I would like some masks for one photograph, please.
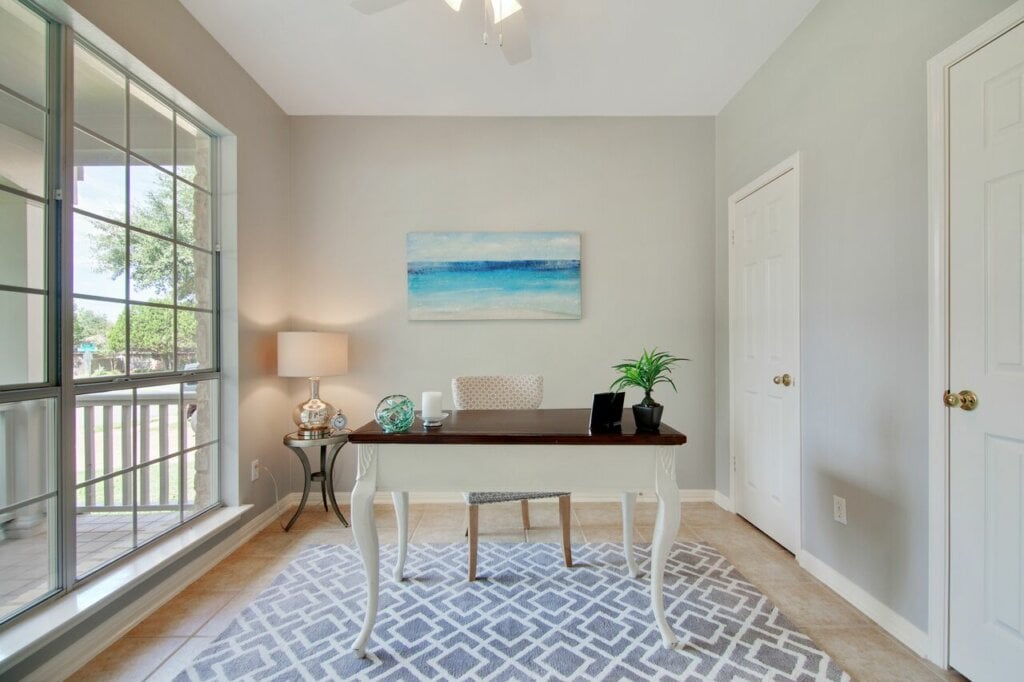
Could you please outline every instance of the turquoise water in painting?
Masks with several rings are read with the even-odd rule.
[[[578,319],[581,315],[580,260],[533,260],[481,261],[408,262],[408,290],[410,319]]]

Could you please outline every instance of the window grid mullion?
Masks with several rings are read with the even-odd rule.
[[[0,83],[0,92],[16,99],[25,104],[30,106],[43,113],[48,114],[50,113],[50,109],[45,103],[41,104],[22,94]],[[46,91],[50,91],[48,87]]]
[[[104,135],[93,130],[87,126],[79,122],[75,122],[74,125],[75,130],[82,132],[100,141],[109,146],[115,148],[117,151],[126,152],[129,151],[125,145],[112,140]]]
[[[92,220],[96,220],[117,227],[127,228],[128,226],[127,222],[106,217],[100,215],[79,207],[73,207],[73,213]]]
[[[138,443],[139,426],[137,417],[138,395],[138,387],[132,390],[131,419],[132,426],[131,441],[131,451],[132,471],[131,479],[132,483],[131,492],[132,526],[132,549],[137,549],[139,545],[138,538],[138,496],[139,482]]]
[[[180,300],[178,289],[178,183],[172,181],[172,204],[171,208],[172,216],[172,301],[175,306],[172,323],[172,335],[173,339],[172,348],[172,366],[176,371],[180,371],[178,353],[179,341],[178,336],[179,332],[178,323],[179,316],[177,306]],[[172,116],[172,166],[177,172],[177,138],[178,132],[176,112]],[[193,215],[193,225],[196,220]]]
[[[173,178],[176,177],[174,171],[170,171],[139,152],[134,150],[129,150],[129,157],[142,163],[137,165],[143,165],[147,166]]]
[[[14,293],[32,294],[39,295],[49,295],[49,289],[42,289],[12,285],[0,284],[0,291],[6,291]]]
[[[129,302],[134,305],[144,307],[185,310],[210,314],[215,312],[214,308],[208,308],[185,305],[179,305],[135,299],[130,299]],[[74,294],[74,297],[78,299],[110,303],[124,303],[124,300],[90,294]],[[79,377],[75,382],[86,380],[89,378]],[[149,376],[148,372],[145,376]]]
[[[175,178],[181,182],[190,186],[195,191],[208,196],[212,196],[212,189],[203,188],[203,187],[190,180],[175,173]]]
[[[181,456],[190,451],[179,448],[171,452],[141,461],[138,462],[137,468],[141,470],[148,468],[153,465],[168,461],[176,457]],[[122,471],[116,473],[123,473],[128,471],[131,469],[123,469]]]
[[[133,346],[131,341],[132,319],[132,307],[130,303],[131,281],[133,273],[131,266],[131,230],[126,227],[125,236],[125,341],[125,377],[132,378],[132,372],[131,363]],[[125,222],[130,227],[133,216],[131,214],[131,174],[130,157],[132,128],[131,123],[131,99],[130,94],[131,80],[125,73],[125,86],[124,90],[125,102]]]
[[[185,484],[186,470],[185,464],[186,458],[186,442],[185,438],[188,418],[186,412],[184,390],[184,384],[179,385],[179,418],[178,422],[180,455],[178,465],[179,472],[178,479],[178,490],[179,498],[178,502],[179,518],[178,520],[179,524],[185,522],[185,512],[186,488]]]
[[[59,107],[59,117],[52,129],[58,132],[55,147],[57,187],[60,191],[59,212],[55,211],[58,229],[54,233],[60,235],[58,260],[59,264],[55,269],[57,298],[60,302],[58,319],[62,325],[70,322],[73,329],[74,291],[73,255],[74,162],[74,48],[75,32],[70,27],[62,27],[54,31],[62,40],[55,39],[57,94],[54,104]],[[59,480],[61,519],[59,571],[63,593],[72,590],[76,582],[77,566],[77,508],[76,483],[77,474],[76,431],[76,398],[74,390],[74,356],[73,333],[67,333],[63,326],[59,334],[60,435],[60,447]]]
[[[41,205],[46,206],[49,201],[46,197],[42,197],[22,189],[11,186],[0,181],[0,192],[9,193],[34,202]],[[47,184],[49,184],[50,175],[47,173]]]
[[[89,487],[127,474],[134,470],[132,466],[117,468],[112,471],[97,475],[77,483],[75,487],[76,493]]]
[[[8,403],[12,403],[44,399],[53,399],[60,400],[60,386],[41,385],[33,387],[33,386],[14,388],[9,388],[5,387],[0,393],[0,405]]]
[[[0,514],[7,514],[21,508],[34,505],[51,499],[59,495],[59,491],[50,491],[1,507],[0,508]]]
[[[164,386],[173,384],[220,379],[222,374],[217,370],[203,370],[184,373],[172,373],[140,375],[131,381],[123,377],[114,378],[100,377],[89,380],[78,379],[74,385],[74,391],[77,396],[89,395],[120,390],[158,386]]]

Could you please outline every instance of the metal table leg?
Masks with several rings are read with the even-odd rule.
[[[290,447],[300,460],[304,470],[304,487],[302,496],[298,507],[296,511],[285,527],[286,532],[291,528],[305,507],[310,490],[312,478],[311,470],[309,461],[303,449],[298,447]]]
[[[323,444],[320,448],[320,463],[319,478],[321,485],[321,492],[324,511],[327,512],[328,510],[326,494],[326,470],[326,458],[327,446]]]
[[[333,487],[333,476],[335,463],[338,453],[346,441],[343,440],[333,445],[329,452],[327,445],[320,445],[320,470],[312,473],[310,463],[303,446],[287,445],[298,457],[303,467],[304,477],[303,494],[297,509],[285,527],[285,531],[290,530],[303,510],[307,502],[311,486],[314,481],[319,481],[321,489],[321,495],[325,511],[328,511],[328,498],[332,509],[345,528],[350,526],[337,504]]]

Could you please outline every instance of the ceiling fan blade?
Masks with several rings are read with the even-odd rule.
[[[374,14],[393,7],[405,2],[405,0],[351,0],[351,6],[358,11],[364,14]]]
[[[494,28],[501,34],[501,49],[509,65],[515,65],[527,61],[532,57],[532,53],[527,23],[523,11],[518,11],[502,21]]]

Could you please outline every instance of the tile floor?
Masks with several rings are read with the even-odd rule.
[[[342,528],[334,516],[310,505],[288,534],[279,526],[291,516],[291,510],[199,579],[121,639],[68,678],[75,681],[110,680],[169,680],[230,623],[233,617],[282,571],[297,553],[307,544],[353,542],[351,530]],[[907,682],[963,679],[934,667],[910,651],[798,566],[792,556],[743,520],[710,503],[684,503],[680,541],[704,541],[716,547],[857,680],[872,682],[888,680]],[[518,503],[481,507],[481,540],[495,542],[560,542],[556,506],[553,502],[531,502],[531,522],[536,528],[523,532]],[[463,505],[411,505],[409,519],[412,543],[464,541],[465,513]],[[621,517],[617,504],[574,502],[573,542],[621,541]],[[636,540],[649,541],[654,521],[654,505],[640,504],[637,509]],[[389,506],[377,507],[381,543],[395,543],[395,518]]]

